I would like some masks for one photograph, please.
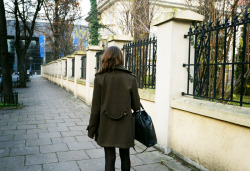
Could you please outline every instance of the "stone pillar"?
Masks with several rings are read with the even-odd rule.
[[[64,76],[67,80],[67,76],[65,72],[66,70],[66,64],[67,58],[65,57],[60,59],[62,60],[62,65],[61,76],[61,87],[63,87],[63,78]]]
[[[95,71],[96,63],[96,53],[103,50],[103,47],[97,46],[89,46],[85,49],[87,50],[86,62],[86,94],[87,96],[86,101],[89,105],[90,104],[92,100],[90,97],[93,95],[89,94],[93,92],[90,92],[90,85],[94,83],[94,81],[96,70]]]
[[[74,85],[74,96],[77,97],[77,80],[81,78],[81,70],[82,64],[81,66],[82,62],[82,59],[81,61],[82,56],[86,55],[86,52],[82,51],[78,51],[74,53],[75,55],[75,70]]]
[[[112,35],[114,36],[109,36],[107,40],[108,41],[108,45],[109,47],[112,46],[116,46],[120,48],[121,50],[123,47],[123,45],[129,43],[133,41],[133,37],[125,35]]]
[[[54,61],[53,66],[54,70],[54,74],[53,72],[54,77],[53,82],[56,83],[57,79],[57,69],[58,65],[57,67],[57,61]]]
[[[62,72],[62,61],[63,63],[62,59],[59,59],[59,72],[58,70],[59,74],[59,80],[58,85],[62,87],[62,75],[63,77]]]
[[[187,71],[185,67],[183,67],[183,63],[187,63],[188,59],[188,48],[189,44],[188,40],[183,37],[188,33],[191,22],[199,22],[203,21],[203,16],[197,13],[187,10],[189,11],[180,11],[167,13],[160,16],[153,22],[153,26],[157,26],[157,43],[156,82],[156,92],[155,97],[156,113],[154,123],[157,135],[159,145],[169,148],[170,147],[171,139],[170,131],[171,127],[171,100],[181,97],[181,92],[186,90],[187,75]]]
[[[67,58],[67,85],[66,90],[69,91],[69,79],[70,79],[74,78],[72,76],[72,60],[74,57],[74,55],[70,55],[66,56]]]
[[[57,85],[59,85],[61,76],[60,74],[61,72],[60,73],[61,67],[61,59],[57,59]]]

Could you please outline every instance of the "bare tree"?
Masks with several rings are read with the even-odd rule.
[[[14,15],[16,23],[16,35],[15,46],[18,59],[18,68],[20,79],[19,86],[22,87],[26,87],[26,72],[27,68],[26,64],[27,62],[26,55],[34,33],[36,21],[38,17],[38,14],[40,10],[43,3],[43,0],[39,0],[35,1],[31,0],[13,0],[14,7],[11,10],[13,15]]]
[[[75,0],[45,0],[45,2],[43,6],[44,8],[46,19],[47,20],[49,24],[46,32],[44,32],[45,35],[47,39],[49,46],[49,47],[52,51],[51,58],[50,60],[54,60],[60,58],[62,53],[65,56],[72,53],[73,51],[73,42],[72,33],[74,29],[74,21],[78,20],[81,18],[80,11],[79,2]]]
[[[84,51],[86,49],[85,44],[85,43],[87,40],[87,35],[88,37],[87,30],[81,29],[81,26],[78,31],[76,29],[76,35],[79,40],[79,46],[78,50],[80,51]]]
[[[154,17],[156,12],[155,7],[155,1],[153,0],[121,0],[117,2],[116,1],[116,6],[113,12],[116,17],[114,17],[119,28],[122,30],[123,34],[133,36],[135,41],[146,39],[149,37],[150,32],[150,28],[153,18]],[[109,25],[106,25],[106,28],[109,28]],[[108,18],[111,16],[107,16]]]

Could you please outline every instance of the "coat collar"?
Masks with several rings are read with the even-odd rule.
[[[117,70],[119,70],[124,71],[129,73],[133,73],[132,72],[126,69],[122,66],[120,66],[122,65],[118,66],[114,69]]]

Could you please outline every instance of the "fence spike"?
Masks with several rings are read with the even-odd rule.
[[[217,19],[216,24],[216,26],[214,27],[219,28],[220,24],[220,20]]]
[[[245,10],[244,19],[246,23],[248,19],[248,16],[250,13],[248,13],[248,8],[246,6]]]
[[[229,17],[228,19],[228,14],[226,14],[225,23],[225,25],[228,25]]]
[[[236,13],[233,17],[233,21],[232,21],[234,25],[237,23],[238,23],[238,17]]]

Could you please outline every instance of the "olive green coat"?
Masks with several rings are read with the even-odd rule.
[[[91,114],[88,129],[88,136],[91,138],[95,137],[95,141],[102,147],[111,147],[128,148],[134,146],[134,120],[131,109],[135,111],[140,109],[140,100],[138,92],[136,77],[131,72],[127,70],[122,67],[117,67],[114,71],[96,74],[94,82],[94,89],[92,103]]]

